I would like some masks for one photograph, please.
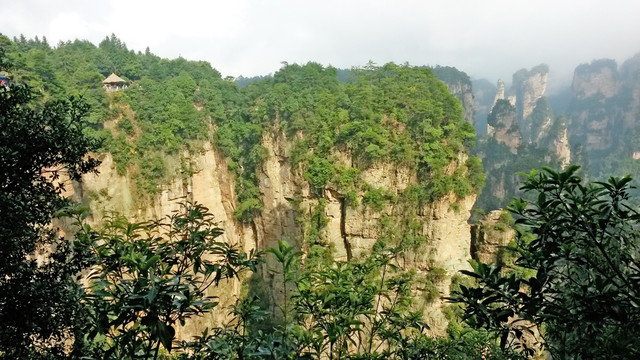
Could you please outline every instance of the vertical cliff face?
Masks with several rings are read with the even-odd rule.
[[[511,228],[510,219],[512,218],[506,210],[499,209],[491,211],[487,215],[471,228],[471,254],[474,259],[484,263],[503,264],[503,251],[505,246],[515,239],[516,232]]]
[[[497,83],[497,90],[491,107],[493,108],[499,100],[505,100],[505,85],[504,83],[500,78]]]
[[[438,79],[442,81],[446,84],[449,91],[452,94],[459,100],[464,110],[464,120],[471,124],[474,124],[474,96],[472,88],[472,82],[467,74],[453,67],[441,66],[436,66],[433,70]]]
[[[464,82],[459,82],[451,84],[447,83],[447,87],[452,94],[460,101],[464,109],[464,120],[470,123],[473,123],[474,105],[472,87],[471,83]]]
[[[611,98],[616,94],[618,85],[618,73],[615,61],[604,59],[592,62],[590,65],[586,64],[578,66],[575,70],[572,85],[572,90],[576,99],[582,100],[595,95],[600,95],[604,98]]]
[[[416,302],[428,317],[433,335],[444,335],[447,323],[441,309],[446,303],[443,298],[448,296],[452,277],[462,269],[469,269],[470,227],[468,220],[476,198],[474,194],[459,200],[453,193],[434,202],[411,209],[401,202],[390,202],[378,210],[360,200],[356,206],[345,204],[345,193],[329,185],[320,199],[312,195],[308,182],[304,180],[302,171],[292,169],[290,159],[291,144],[278,129],[264,134],[262,145],[267,149],[269,155],[263,166],[260,178],[260,187],[264,208],[260,215],[253,220],[254,241],[262,248],[275,245],[278,239],[288,239],[297,242],[305,252],[310,251],[305,246],[313,213],[322,201],[322,214],[326,221],[320,232],[321,242],[333,249],[333,256],[337,261],[357,260],[369,253],[380,238],[394,232],[400,233],[400,223],[408,217],[421,225],[416,234],[429,240],[404,260],[403,267],[416,271],[419,276],[427,276],[431,270],[436,268],[444,270],[445,275],[437,284],[441,297],[434,302]],[[363,182],[397,195],[413,185],[417,185],[418,178],[415,170],[387,163],[378,163],[362,172],[361,178]],[[343,163],[349,164],[354,161],[348,153],[336,153]],[[266,279],[270,288],[277,288],[278,284],[271,279]],[[365,198],[365,191],[358,191],[357,199]]]
[[[94,214],[90,221],[96,222],[106,214],[115,211],[135,220],[166,217],[178,208],[180,201],[194,200],[208,207],[224,230],[222,240],[238,244],[246,251],[253,249],[263,250],[276,244],[279,239],[287,239],[299,245],[306,251],[304,238],[308,235],[308,221],[321,200],[324,204],[322,214],[326,219],[326,225],[321,229],[320,236],[326,247],[332,248],[335,260],[358,259],[370,251],[385,230],[381,224],[381,218],[401,219],[409,216],[422,225],[417,234],[429,239],[427,243],[405,260],[405,266],[425,275],[435,267],[445,270],[446,276],[437,284],[442,296],[448,296],[451,279],[459,270],[468,268],[470,241],[470,227],[467,222],[475,199],[473,195],[458,200],[453,193],[435,202],[409,210],[401,203],[390,203],[377,210],[360,201],[357,206],[347,206],[344,200],[345,194],[329,186],[321,197],[313,196],[308,183],[300,170],[291,166],[290,154],[292,144],[277,126],[264,133],[261,144],[268,153],[259,173],[259,188],[264,210],[249,223],[240,223],[234,218],[235,204],[235,179],[227,169],[227,163],[217,150],[207,143],[200,152],[188,155],[194,169],[191,176],[180,176],[160,187],[158,195],[143,202],[137,198],[134,183],[127,175],[117,175],[110,153],[103,155],[98,175],[92,174],[85,175],[80,183],[75,183],[69,195],[89,203]],[[418,181],[415,170],[386,163],[380,163],[370,167],[360,175],[371,186],[398,194]],[[182,337],[197,335],[201,329],[222,324],[226,319],[226,314],[215,312],[186,324],[180,331]],[[232,304],[244,291],[240,281],[229,281],[220,287],[210,290],[210,295],[220,296],[220,310]],[[439,299],[434,303],[425,303],[421,305],[433,325],[433,334],[443,334],[447,323],[441,311],[444,301]],[[280,291],[278,283],[265,271],[265,282],[276,294]],[[341,153],[344,162],[352,161],[348,153]],[[358,198],[363,199],[365,192],[358,192]]]
[[[584,155],[589,165],[588,171],[595,177],[601,177],[613,175],[623,175],[630,171],[637,178],[637,157],[640,126],[638,119],[640,112],[640,55],[636,55],[618,67],[614,60],[602,59],[578,66],[575,71],[572,85],[573,99],[568,111],[568,127],[569,141],[573,144],[581,144],[584,151]]]
[[[503,99],[499,99],[494,106],[488,118],[488,135],[494,138],[498,144],[506,145],[511,153],[516,154],[521,140],[521,136],[517,120],[517,115],[516,108],[507,101]]]
[[[568,135],[568,130],[565,123],[563,123],[562,129],[558,135],[552,139],[552,149],[561,161],[561,168],[564,169],[570,164],[571,160],[571,152]]]
[[[626,103],[626,107],[623,118],[623,126],[627,129],[636,129],[640,127],[638,120],[638,114],[640,114],[640,54],[636,54],[635,56],[625,61],[620,67],[618,81],[618,87],[616,95],[620,97],[621,103]]]
[[[125,95],[108,97],[113,114],[130,104],[126,115],[129,127],[120,123],[126,116],[113,115],[103,127],[115,140],[106,149],[99,175],[87,175],[73,187],[73,196],[91,206],[95,225],[113,210],[136,222],[169,216],[185,201],[194,201],[208,207],[224,230],[221,240],[239,245],[244,251],[265,250],[284,239],[302,251],[301,269],[335,267],[335,261],[364,261],[375,246],[394,249],[394,264],[414,274],[415,307],[428,317],[433,334],[443,335],[447,325],[442,309],[453,276],[469,265],[470,229],[467,223],[477,190],[484,180],[480,161],[467,155],[467,145],[474,139],[473,128],[468,122],[473,111],[470,81],[466,75],[452,68],[439,68],[448,81],[439,80],[429,68],[390,65],[353,70],[353,81],[339,83],[335,70],[312,63],[305,65],[286,65],[272,77],[241,90],[229,82],[199,83],[186,72],[182,72],[173,91],[185,100],[164,110],[146,105],[165,103],[155,96],[167,90],[164,83],[155,88],[146,83],[131,87]],[[184,337],[195,335],[206,326],[219,326],[227,320],[229,306],[246,294],[257,294],[273,310],[285,297],[282,282],[275,279],[273,257],[265,255],[265,262],[251,279],[231,280],[207,291],[221,302],[215,312],[186,324],[179,332]],[[165,128],[167,118],[174,124]],[[445,86],[458,95],[456,99]]]
[[[538,100],[543,96],[546,90],[549,69],[546,65],[539,65],[528,71],[525,69],[520,70],[513,75],[512,89],[516,97],[516,107],[518,110],[518,117],[520,121],[527,119],[534,109]]]
[[[339,189],[330,185],[324,191],[321,197],[314,196],[301,171],[291,166],[290,152],[291,144],[277,127],[264,135],[262,144],[267,150],[269,155],[263,165],[260,177],[260,189],[264,208],[260,215],[253,220],[254,241],[261,247],[271,246],[283,238],[297,242],[305,252],[309,252],[306,239],[309,235],[310,220],[322,201],[322,215],[326,221],[319,234],[323,245],[332,248],[334,258],[339,261],[360,259],[371,251],[375,243],[383,236],[394,233],[402,221],[409,217],[423,226],[417,230],[417,235],[425,237],[429,241],[403,260],[405,268],[414,270],[420,275],[425,276],[434,268],[443,269],[447,275],[437,284],[442,297],[434,302],[420,305],[429,319],[434,334],[443,335],[447,322],[441,310],[444,303],[442,298],[448,296],[452,276],[462,269],[468,269],[470,241],[470,227],[467,222],[475,199],[475,194],[458,200],[453,193],[435,202],[410,209],[401,202],[390,202],[380,208],[375,208],[362,201],[366,194],[360,189],[357,194],[358,205],[347,205],[345,201],[346,194]],[[373,188],[383,189],[393,195],[398,195],[419,181],[414,169],[382,162],[365,169],[359,177]],[[345,165],[352,164],[354,160],[349,153],[336,151],[335,155]],[[277,284],[267,278],[270,288],[277,288]]]
[[[131,222],[163,219],[179,209],[180,203],[186,200],[195,200],[209,209],[224,232],[219,240],[234,244],[238,244],[246,251],[258,248],[261,244],[256,243],[259,239],[251,227],[237,222],[233,214],[235,207],[234,179],[227,169],[227,162],[207,142],[200,153],[191,156],[195,171],[193,175],[184,177],[176,177],[168,183],[159,187],[159,193],[152,198],[143,200],[137,197],[135,183],[128,175],[119,175],[114,167],[113,159],[110,153],[101,155],[102,162],[98,169],[99,174],[85,174],[80,183],[73,183],[66,195],[80,202],[87,202],[90,206],[92,215],[87,221],[98,226],[101,219],[113,212],[126,216]],[[221,325],[228,317],[222,312],[211,312],[200,318],[196,318],[186,324],[180,331],[181,336],[188,337],[200,334],[204,328]],[[225,281],[218,288],[209,290],[209,295],[218,297],[219,309],[225,309],[234,304],[242,289],[242,284],[237,281]]]
[[[529,70],[524,69],[520,70],[513,75],[513,82],[509,94],[505,93],[505,84],[499,79],[491,113],[488,119],[488,134],[496,139],[498,143],[507,145],[512,153],[517,153],[517,148],[522,142],[538,146],[549,137],[549,131],[553,126],[554,120],[549,106],[544,97],[546,89],[549,68],[545,65],[540,65]]]
[[[621,85],[618,81],[617,65],[614,60],[603,59],[594,61],[590,64],[582,64],[576,68],[572,85],[573,97],[574,97],[570,113],[570,130],[572,139],[577,142],[583,143],[589,151],[600,151],[609,149],[613,145],[614,135],[613,130],[616,126],[616,117],[619,110],[612,100],[616,95]]]
[[[487,176],[486,186],[479,200],[478,206],[488,210],[505,207],[510,199],[517,194],[519,178],[513,174],[544,166],[565,167],[571,162],[571,154],[566,121],[563,117],[555,116],[545,96],[549,68],[545,65],[540,65],[529,70],[523,69],[513,74],[513,83],[509,91],[505,92],[504,84],[499,80],[492,109],[487,119],[489,139],[479,142],[477,150],[481,155]]]

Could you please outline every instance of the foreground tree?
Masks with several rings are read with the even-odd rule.
[[[185,324],[185,320],[211,310],[217,305],[216,298],[208,294],[208,288],[217,286],[223,280],[237,278],[240,271],[247,269],[255,270],[258,259],[253,251],[246,255],[235,246],[217,240],[223,230],[217,226],[207,208],[188,202],[183,204],[181,210],[164,220],[140,223],[130,223],[124,218],[117,216],[107,220],[103,230],[96,231],[81,222],[87,214],[85,208],[79,207],[65,211],[65,215],[73,216],[81,226],[76,235],[76,247],[89,250],[92,255],[92,266],[87,276],[88,290],[80,299],[84,309],[84,326],[77,331],[75,356],[87,359],[157,359],[161,351],[170,353],[174,347],[177,327]]]
[[[429,338],[422,312],[412,308],[412,299],[416,295],[411,290],[414,275],[399,268],[396,263],[399,252],[379,244],[370,255],[360,261],[339,262],[333,261],[312,266],[302,264],[300,252],[284,241],[279,241],[278,246],[266,250],[275,260],[273,272],[277,279],[276,286],[282,290],[283,299],[271,311],[261,308],[266,298],[248,297],[240,300],[234,309],[227,326],[208,331],[194,341],[187,344],[193,351],[179,358],[186,360],[233,359],[404,359],[473,359],[512,360],[521,358],[518,354],[500,349],[495,342],[495,338],[486,332],[466,329],[448,339]]]
[[[474,272],[466,272],[477,279],[479,286],[475,288],[462,287],[455,300],[466,305],[466,316],[475,326],[499,332],[504,347],[510,338],[521,337],[523,329],[513,325],[513,319],[528,320],[537,325],[553,358],[618,359],[639,358],[640,351],[640,279],[640,212],[630,203],[629,192],[631,177],[611,178],[606,182],[584,183],[576,174],[579,167],[573,166],[559,173],[547,168],[527,175],[522,190],[534,197],[534,201],[517,199],[510,208],[520,229],[515,250],[520,254],[515,266],[527,270],[534,276],[519,276],[523,271],[508,271],[492,265],[476,264]]]
[[[41,104],[32,101],[32,93],[27,86],[19,84],[0,86],[0,322],[0,358],[17,359],[27,358],[31,359],[49,356],[61,357],[64,350],[64,342],[77,320],[76,294],[78,289],[72,277],[82,266],[83,256],[71,257],[70,243],[61,239],[48,227],[55,211],[67,202],[61,196],[64,183],[59,181],[63,175],[76,178],[94,168],[97,162],[85,155],[97,148],[97,143],[83,136],[83,120],[88,107],[78,98]],[[8,65],[3,54],[0,52],[0,70],[6,70]],[[37,262],[36,251],[45,255]]]

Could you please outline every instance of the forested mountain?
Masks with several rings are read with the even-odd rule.
[[[181,59],[171,60],[161,59],[148,51],[136,54],[112,34],[97,46],[81,40],[59,44],[54,50],[44,41],[23,39],[12,42],[4,37],[2,46],[15,64],[11,77],[17,81],[28,81],[45,98],[78,94],[83,96],[92,108],[88,131],[104,141],[104,149],[112,154],[119,173],[124,174],[128,169],[135,172],[140,195],[153,195],[162,179],[184,169],[166,168],[158,152],[176,154],[198,140],[212,140],[232,162],[230,167],[246,180],[239,188],[238,194],[252,194],[252,180],[261,156],[259,146],[263,129],[277,119],[288,134],[303,131],[311,133],[298,148],[312,149],[307,162],[321,167],[334,146],[342,147],[355,155],[358,163],[366,167],[377,161],[390,161],[407,164],[418,169],[424,182],[432,179],[438,186],[425,187],[426,197],[433,200],[455,189],[460,196],[465,196],[482,183],[466,177],[443,173],[444,167],[454,160],[466,141],[473,138],[473,129],[468,125],[456,123],[461,107],[446,94],[429,71],[393,65],[353,70],[346,85],[338,82],[337,70],[313,64],[285,66],[273,76],[252,83],[241,91],[231,79],[224,79],[207,63]],[[101,81],[114,71],[131,84],[124,92],[108,94],[101,88]],[[331,178],[313,179],[314,189],[320,192]],[[239,217],[247,217],[252,212],[241,198]],[[431,118],[433,130],[414,120],[415,116]],[[408,130],[399,134],[387,120],[390,115],[400,127]],[[431,150],[409,145],[414,141],[430,143]],[[403,90],[410,81],[421,85],[421,89]],[[335,173],[334,169],[327,168],[327,173]]]
[[[460,103],[429,68],[392,64],[362,66],[345,72],[313,63],[285,65],[272,75],[238,85],[232,78],[224,78],[206,62],[161,59],[147,50],[143,53],[130,50],[113,35],[96,46],[86,41],[61,42],[52,48],[46,41],[1,38],[0,47],[12,64],[6,75],[13,81],[31,83],[40,103],[79,94],[90,106],[84,134],[101,141],[99,176],[90,174],[67,186],[67,194],[92,209],[88,222],[98,227],[115,212],[131,220],[142,221],[172,215],[186,199],[206,205],[224,230],[221,238],[245,251],[277,247],[283,238],[303,253],[295,276],[312,281],[348,281],[340,285],[347,291],[339,302],[326,298],[321,285],[309,288],[306,297],[316,297],[334,310],[324,316],[341,315],[343,305],[356,306],[345,321],[350,330],[313,351],[320,353],[347,352],[349,333],[366,331],[348,322],[389,309],[385,303],[374,307],[374,299],[395,290],[404,311],[417,311],[416,324],[429,324],[416,335],[446,335],[448,324],[459,321],[443,300],[458,282],[457,270],[469,268],[469,212],[485,179],[479,159],[468,155],[475,133]],[[323,339],[329,330],[314,326],[302,312],[294,316],[280,306],[295,299],[295,307],[309,306],[291,295],[288,282],[273,275],[277,262],[269,258],[250,279],[232,280],[208,289],[206,294],[219,297],[219,309],[226,309],[243,296],[258,296],[258,309],[271,315],[258,327],[286,322]],[[221,327],[232,315],[221,310],[183,325],[177,335],[186,339],[208,327]],[[113,72],[128,85],[123,90],[105,91],[101,82]],[[354,275],[346,279],[318,278],[337,265]],[[454,69],[435,69],[460,78],[467,94],[468,77]],[[382,336],[374,326],[368,336]]]
[[[149,51],[135,52],[113,35],[96,45],[79,39],[51,46],[46,39],[0,38],[2,87],[2,99],[20,99],[17,108],[57,120],[55,108],[82,125],[75,135],[84,138],[101,161],[95,175],[85,163],[72,179],[56,174],[53,195],[62,194],[83,206],[62,209],[58,214],[74,217],[76,224],[42,215],[38,227],[51,220],[72,242],[56,260],[84,252],[94,254],[65,270],[68,313],[86,315],[86,323],[75,318],[56,333],[23,320],[22,342],[1,341],[0,358],[19,354],[105,358],[170,358],[170,350],[179,359],[232,358],[417,358],[494,359],[517,358],[539,350],[539,330],[555,336],[548,349],[588,354],[614,354],[620,346],[635,352],[636,338],[622,336],[619,325],[637,317],[633,311],[616,309],[606,295],[613,291],[630,309],[637,306],[635,293],[624,294],[625,286],[639,288],[633,275],[636,252],[631,222],[638,218],[617,204],[626,199],[630,179],[614,180],[585,190],[570,163],[582,163],[587,178],[600,178],[606,173],[638,172],[637,117],[640,106],[637,56],[618,68],[614,61],[602,60],[577,67],[570,97],[548,99],[545,94],[549,69],[545,64],[515,72],[509,89],[475,80],[456,68],[371,63],[348,70],[313,64],[285,64],[271,75],[248,78],[224,78],[208,62],[160,58]],[[536,228],[541,222],[527,224],[532,231],[546,231],[562,239],[575,208],[555,209],[544,193],[545,187],[557,189],[558,202],[569,191],[579,210],[590,209],[589,226],[609,226],[607,215],[617,214],[613,227],[629,242],[615,262],[607,257],[617,238],[603,231],[608,248],[594,260],[603,272],[586,278],[604,282],[607,266],[618,270],[614,287],[574,286],[537,268],[576,259],[538,246],[534,236],[521,231],[514,242],[513,219],[505,212],[493,211],[472,230],[469,223],[472,207],[488,210],[504,207],[518,191],[518,172],[545,165],[569,170],[530,174],[528,191],[537,191],[537,203],[518,202],[515,212],[526,222],[541,215],[527,209],[558,210],[558,228]],[[549,300],[548,293],[561,294],[560,300],[586,299],[583,290],[599,298],[599,302],[580,301],[581,310],[596,317],[616,311],[615,324],[588,333],[602,341],[590,348],[573,318],[560,316],[571,304],[557,312],[535,307]],[[76,283],[75,274],[82,266],[93,269],[84,288]],[[582,246],[602,253],[602,246],[581,235]],[[102,86],[106,77],[123,80],[114,89]],[[496,262],[499,267],[467,262],[473,257]],[[10,140],[3,138],[3,152],[15,155]],[[487,130],[476,145],[474,125]],[[14,260],[32,256],[33,250],[11,255]],[[486,287],[477,287],[459,271],[469,274]],[[4,274],[2,288],[18,277]],[[7,122],[18,114],[7,104]],[[33,98],[28,97],[22,83],[30,84]],[[505,245],[520,251],[519,262]],[[537,290],[530,298],[521,288]],[[465,308],[447,302],[452,299],[465,304]],[[2,330],[13,337],[15,326]],[[572,269],[584,271],[580,261]],[[465,310],[471,321],[461,321]]]

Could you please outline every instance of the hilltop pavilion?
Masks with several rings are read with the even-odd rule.
[[[102,82],[103,84],[103,88],[107,91],[114,91],[121,90],[127,87],[126,82],[126,81],[121,78],[114,73],[112,73]]]

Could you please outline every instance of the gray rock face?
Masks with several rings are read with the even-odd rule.
[[[573,100],[569,115],[569,141],[582,143],[587,152],[600,151],[606,152],[617,147],[626,147],[632,144],[621,144],[627,134],[631,133],[639,128],[638,116],[640,112],[640,54],[624,62],[619,68],[614,60],[606,59],[595,60],[589,64],[582,64],[576,68],[572,84]]]
[[[519,121],[523,121],[527,119],[534,109],[538,100],[544,95],[546,90],[549,70],[547,66],[543,64],[535,67],[528,71],[525,69],[521,69],[513,75],[512,92],[516,97],[516,106],[518,113],[518,117]]]

